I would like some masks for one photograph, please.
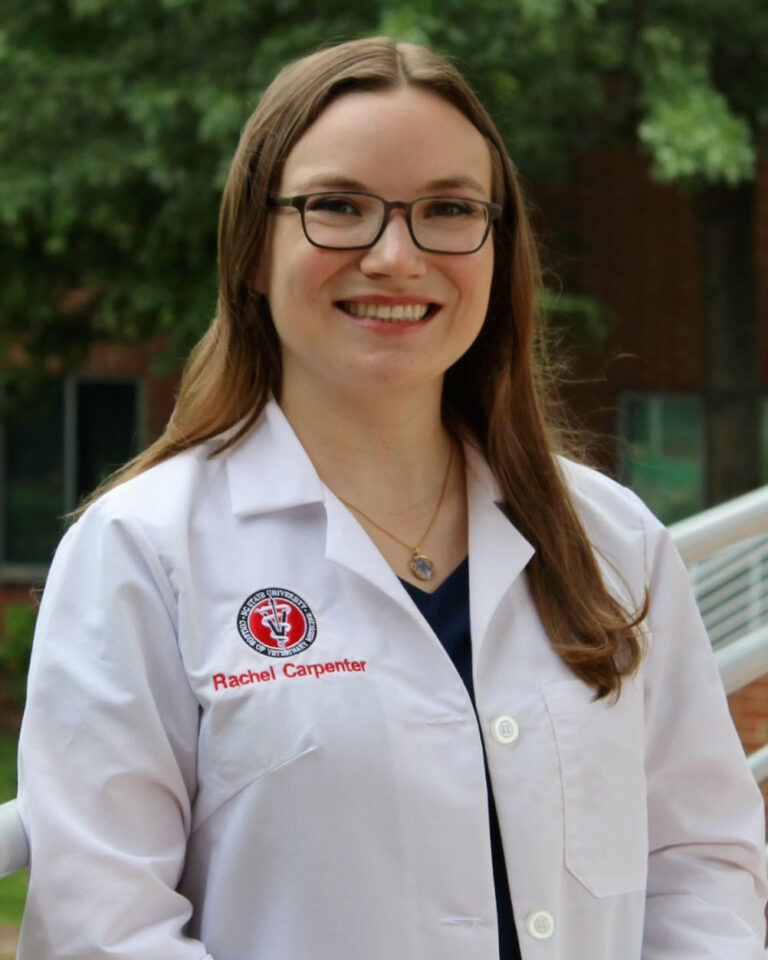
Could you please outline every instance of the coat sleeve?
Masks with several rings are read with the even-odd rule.
[[[68,531],[54,558],[40,608],[29,675],[27,704],[20,734],[19,807],[30,842],[30,881],[17,960],[159,960],[212,960],[203,945],[183,934],[193,908],[176,889],[183,866],[195,783],[198,707],[182,665],[176,633],[176,600],[165,570],[139,527],[111,516],[107,505],[100,500]]]
[[[765,855],[765,816],[762,796],[750,772],[732,720],[711,649],[690,588],[686,570],[666,530],[653,518],[646,515],[647,572],[651,605],[647,623],[650,648],[645,669],[646,754],[649,830],[649,862],[643,960],[765,960],[765,925],[763,913],[767,894]]]

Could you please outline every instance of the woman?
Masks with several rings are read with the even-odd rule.
[[[220,225],[220,300],[216,318],[190,361],[171,422],[158,442],[113,480],[68,532],[53,564],[40,615],[21,744],[21,811],[31,840],[31,883],[19,954],[21,960],[316,958],[324,960],[672,959],[761,957],[765,888],[760,794],[749,776],[682,566],[663,530],[629,492],[593,472],[556,457],[535,359],[537,261],[513,169],[492,123],[454,68],[424,48],[374,38],[327,49],[283,70],[245,127],[226,187]]]

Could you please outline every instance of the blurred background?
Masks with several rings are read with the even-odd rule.
[[[489,108],[521,173],[546,266],[545,307],[558,352],[569,360],[562,398],[589,435],[588,458],[635,489],[665,522],[676,521],[768,482],[768,7],[758,0],[365,0],[4,0],[0,20],[0,801],[15,793],[15,746],[35,605],[67,511],[104,476],[157,435],[170,412],[181,361],[214,314],[217,204],[240,129],[267,83],[284,62],[328,43],[382,33],[427,44],[452,57]],[[747,749],[768,740],[768,687],[751,685],[733,708]],[[24,895],[24,876],[0,883],[0,935],[12,942]],[[763,544],[756,575],[758,601],[768,576],[768,551]]]

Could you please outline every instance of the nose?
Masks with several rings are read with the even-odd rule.
[[[359,266],[368,276],[395,276],[416,278],[424,275],[426,264],[424,253],[415,245],[410,233],[404,211],[396,209],[391,211],[387,222],[381,235],[374,245],[364,251]]]

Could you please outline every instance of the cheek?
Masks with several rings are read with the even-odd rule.
[[[255,274],[264,282],[264,288],[261,292],[265,293],[273,310],[277,308],[297,290],[301,280],[306,274],[307,248],[312,249],[304,240],[298,217],[294,218],[291,214],[283,214],[270,220],[264,247],[264,254]]]
[[[295,247],[287,246],[282,247],[274,246],[270,265],[267,294],[275,324],[278,326],[282,320],[296,313],[297,305],[304,295],[304,291],[311,274]]]
[[[493,274],[494,259],[492,247],[478,252],[476,261],[468,257],[466,262],[460,265],[461,272],[457,277],[457,284],[474,308],[481,309],[484,313],[490,296]]]
[[[471,277],[467,277],[468,302],[470,321],[467,331],[473,342],[479,334],[485,322],[489,304],[492,285],[494,260],[492,248],[489,255],[484,256]]]
[[[273,252],[274,259],[270,274],[268,296],[275,326],[281,339],[316,336],[327,318],[327,314],[333,303],[333,280],[339,269],[339,257],[303,243],[292,243],[281,246],[275,245]]]

